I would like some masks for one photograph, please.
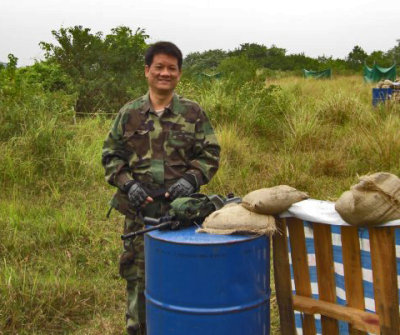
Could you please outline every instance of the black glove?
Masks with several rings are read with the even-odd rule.
[[[145,190],[141,187],[139,183],[132,180],[130,181],[129,181],[123,186],[123,190],[127,195],[132,206],[136,208],[143,204],[143,202],[147,199],[148,195]]]
[[[167,192],[170,194],[170,199],[173,200],[177,198],[182,197],[188,196],[194,193],[196,188],[193,184],[195,183],[195,178],[192,176],[187,177],[185,176],[181,178],[171,186],[170,187]]]

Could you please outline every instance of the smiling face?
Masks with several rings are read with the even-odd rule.
[[[146,65],[145,68],[145,75],[147,79],[150,91],[153,91],[154,93],[166,95],[172,93],[177,85],[181,76],[181,70],[179,69],[178,62],[177,58],[166,54],[157,54],[153,56],[153,60],[150,66]]]

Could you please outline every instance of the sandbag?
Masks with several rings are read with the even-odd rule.
[[[275,215],[283,212],[289,208],[292,204],[309,198],[307,194],[287,185],[280,185],[275,187],[265,188],[253,191],[244,196],[242,200],[242,205],[249,210],[256,213],[262,214]]]
[[[203,223],[202,227],[197,230],[197,232],[202,232],[214,234],[221,234],[225,235],[234,234],[246,234],[250,233],[257,234],[273,234],[276,230],[275,220],[273,216],[258,214],[248,210],[239,204],[235,203],[232,203],[225,206],[219,210],[212,213],[207,217]]]
[[[396,176],[392,174],[384,172],[381,172],[370,175],[362,176],[359,183],[351,187],[349,191],[344,192],[335,204],[335,209],[347,223],[358,226],[370,226],[382,224],[390,220],[400,219],[400,179]]]

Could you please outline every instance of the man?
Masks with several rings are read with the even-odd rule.
[[[110,204],[125,215],[124,234],[143,228],[142,218],[146,216],[159,217],[167,213],[170,201],[183,196],[187,196],[199,190],[200,186],[209,182],[218,169],[220,148],[208,119],[202,110],[196,103],[180,97],[173,92],[181,77],[182,53],[172,42],[158,42],[148,49],[145,56],[145,75],[147,79],[149,90],[146,95],[123,106],[114,122],[103,147],[102,162],[106,172],[106,180],[112,185],[118,188]],[[127,334],[145,334],[144,264],[143,237],[130,241],[124,242],[124,250],[120,259],[120,274],[127,282],[128,307],[127,312]]]

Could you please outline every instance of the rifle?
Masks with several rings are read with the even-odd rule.
[[[157,219],[149,217],[144,217],[143,219],[145,224],[152,227],[150,227],[123,235],[120,236],[122,240],[132,239],[133,238],[155,230],[169,229],[170,230],[176,230],[184,225],[187,226],[197,223],[201,223],[204,219],[207,216],[212,212],[221,208],[228,203],[240,203],[242,198],[236,197],[231,193],[225,198],[217,195],[207,196],[200,194],[194,194],[189,198],[181,198],[189,204],[183,211],[179,198],[177,199],[171,204],[173,208],[175,202],[176,206],[175,211],[171,211],[173,215],[167,215]],[[196,206],[195,199],[200,199],[199,206]],[[195,208],[191,208],[192,204]]]
[[[145,224],[151,226],[151,227],[140,230],[133,232],[127,234],[121,235],[121,239],[124,240],[131,239],[137,236],[143,235],[148,232],[165,229],[176,230],[180,228],[181,222],[177,220],[172,216],[166,215],[168,216],[159,217],[161,218],[157,219],[149,217],[144,217],[144,220],[143,218]]]

